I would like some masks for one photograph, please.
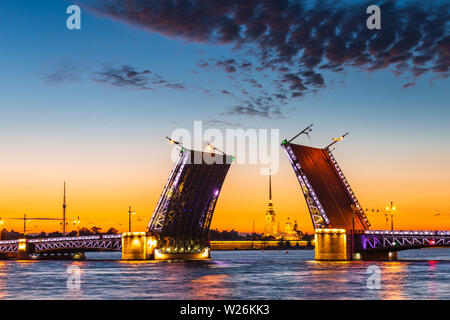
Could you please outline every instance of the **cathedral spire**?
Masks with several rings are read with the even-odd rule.
[[[277,233],[276,226],[275,217],[276,215],[273,209],[272,197],[271,178],[271,170],[269,173],[269,196],[268,209],[266,212],[266,224],[264,236],[271,236],[275,237]]]
[[[269,172],[269,200],[271,203],[272,198],[271,183],[271,169]]]

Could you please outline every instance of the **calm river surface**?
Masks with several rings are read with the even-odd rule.
[[[419,299],[450,299],[450,249],[431,249],[399,252],[399,261],[393,262],[315,262],[313,251],[237,251],[220,251],[212,252],[212,259],[208,261],[194,261],[128,262],[120,261],[120,253],[89,254],[89,259],[103,259],[78,262],[64,261],[0,261],[0,299]],[[380,267],[381,273],[381,289],[367,289],[367,268],[374,264]],[[67,289],[68,270],[69,266],[79,266],[81,283],[79,289]]]

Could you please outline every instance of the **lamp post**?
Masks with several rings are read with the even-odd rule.
[[[391,217],[391,230],[394,230],[393,217],[394,212],[396,209],[397,208],[393,205],[393,201],[391,201],[390,206],[386,206],[386,221],[389,214]]]
[[[74,219],[73,224],[77,226],[77,236],[79,236],[79,230],[80,220],[78,215],[77,220],[75,220]]]
[[[135,211],[131,211],[131,206],[129,206],[128,216],[129,218],[129,232],[131,232],[131,216],[135,214]]]
[[[352,226],[351,243],[351,260],[353,260],[354,243],[355,227],[355,220],[354,215],[355,217],[355,212],[357,209],[355,205],[353,204],[351,205],[352,211]]]

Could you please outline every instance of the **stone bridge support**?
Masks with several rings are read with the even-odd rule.
[[[315,260],[321,261],[343,261],[351,259],[351,248],[349,238],[347,234],[345,229],[315,229]]]
[[[122,260],[141,260],[154,259],[154,252],[156,247],[157,241],[155,237],[148,235],[144,232],[130,232],[122,234]]]
[[[29,253],[29,247],[27,241],[27,239],[19,239],[18,242],[18,247],[17,258],[20,260],[26,260],[30,258]]]
[[[391,260],[397,260],[397,252],[381,251],[358,251],[352,238],[352,233],[344,229],[315,229],[315,260],[322,261],[338,261],[361,260],[371,261],[384,260],[382,261]]]

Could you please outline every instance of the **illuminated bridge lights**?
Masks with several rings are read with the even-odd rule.
[[[0,241],[0,253],[14,253],[30,251],[29,254],[36,254],[52,252],[61,252],[69,250],[92,251],[121,251],[121,246],[122,234],[115,234],[111,235],[98,235],[75,237],[58,237],[52,238],[30,239],[8,240]]]
[[[356,251],[360,250],[363,251],[369,250],[386,251],[395,248],[395,251],[417,248],[423,248],[432,246],[439,247],[450,247],[450,231],[431,231],[411,230],[407,231],[403,230],[367,230],[365,231],[356,233],[355,246],[356,244]]]
[[[371,235],[409,235],[430,236],[435,235],[440,236],[450,236],[450,231],[428,231],[400,230],[366,230],[365,229],[364,234]]]
[[[288,156],[288,158],[296,174],[298,179],[301,186],[305,185],[308,191],[311,196],[314,203],[313,206],[315,206],[319,212],[320,215],[327,226],[330,222],[317,196],[308,179],[304,174],[302,170],[301,165],[297,162],[297,159],[291,147],[287,143],[282,145],[284,145],[284,149]],[[317,221],[313,218],[313,223],[316,228],[317,225]],[[310,211],[314,209],[310,208]],[[310,204],[307,205],[310,207]],[[305,196],[309,196],[305,194]],[[304,193],[303,189],[302,190]]]
[[[127,232],[122,234],[124,235],[122,236],[145,236],[146,234],[146,232]]]
[[[19,239],[18,242],[18,248],[19,252],[21,251],[25,251],[27,247],[26,243],[26,239]]]
[[[324,229],[320,228],[322,229],[315,229],[315,233],[324,233],[337,234],[341,234],[346,233],[346,230],[344,229]]]

